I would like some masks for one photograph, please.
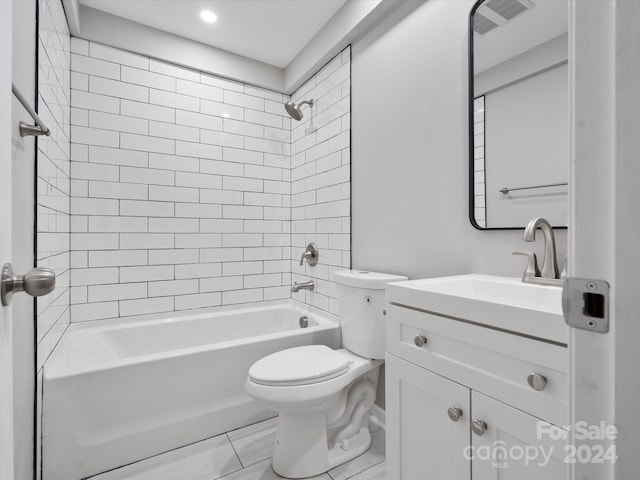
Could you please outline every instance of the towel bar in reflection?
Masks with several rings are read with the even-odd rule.
[[[543,188],[561,186],[566,186],[568,185],[567,181],[562,183],[555,183],[549,184],[539,185],[524,187],[511,188],[505,187],[501,189],[499,189],[499,192],[505,195],[513,191],[525,190]]]

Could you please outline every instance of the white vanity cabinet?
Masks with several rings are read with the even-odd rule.
[[[470,462],[464,458],[462,450],[469,442],[470,428],[469,416],[470,406],[470,390],[465,387],[390,354],[386,362],[386,378],[387,384],[386,409],[387,459],[386,464],[387,478],[413,480],[423,479],[446,480],[458,480],[470,477]],[[447,412],[449,408],[457,409],[461,413],[459,421],[455,422],[450,419]]]
[[[387,435],[387,478],[395,480],[466,480],[511,480],[566,480],[568,470],[564,460],[566,439],[560,438],[562,431],[557,427],[568,424],[567,347],[476,324],[469,320],[456,319],[401,306],[389,305],[387,309],[386,415]]]
[[[471,436],[471,445],[476,456],[471,462],[473,480],[567,480],[568,476],[568,465],[563,461],[567,455],[566,442],[560,439],[555,440],[546,434],[538,436],[538,418],[521,411],[480,393],[472,391],[471,408],[473,419],[485,422],[487,426],[482,435],[478,435],[474,430]],[[485,456],[483,452],[506,452],[505,458],[476,458]],[[519,459],[521,451],[524,457]],[[500,450],[503,445],[506,450]]]

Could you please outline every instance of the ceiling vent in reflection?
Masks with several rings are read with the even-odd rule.
[[[503,25],[522,13],[534,7],[534,4],[528,0],[487,0],[479,7],[474,14],[474,31],[481,35],[485,34],[499,26]]]

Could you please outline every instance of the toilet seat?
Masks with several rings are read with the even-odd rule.
[[[351,362],[349,358],[324,345],[310,345],[301,347],[286,349],[267,356],[253,364],[249,371],[249,379],[258,385],[273,386],[293,386],[314,384],[326,381],[344,375],[349,369]]]

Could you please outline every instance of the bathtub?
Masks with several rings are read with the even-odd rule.
[[[226,308],[182,314],[178,313],[72,324],[44,368],[43,387],[43,479],[48,480],[77,480],[274,416],[274,412],[264,409],[244,393],[244,384],[249,366],[265,355],[291,347],[312,344],[322,344],[340,349],[339,323],[335,317],[293,301],[230,309]],[[308,328],[301,328],[298,321],[303,314],[308,317]]]

